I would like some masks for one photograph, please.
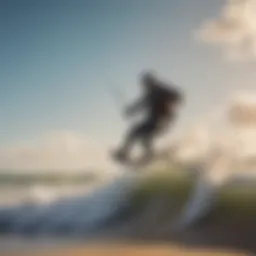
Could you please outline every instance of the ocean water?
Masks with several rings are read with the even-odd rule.
[[[63,197],[72,197],[81,193],[85,194],[89,193],[102,183],[102,179],[99,177],[95,177],[89,174],[80,173],[68,175],[64,173],[42,173],[31,173],[21,172],[13,173],[15,172],[0,171],[0,207],[16,205],[37,204],[42,204],[57,200]]]
[[[124,178],[115,180],[111,179],[99,179],[82,182],[76,182],[68,180],[64,182],[48,181],[37,179],[39,181],[23,184],[19,182],[11,182],[0,185],[0,233],[4,235],[15,234],[25,235],[31,232],[39,235],[59,233],[72,233],[77,234],[80,232],[85,233],[91,231],[94,226],[99,225],[101,221],[108,218],[113,215],[116,208],[120,209],[126,195],[127,191],[131,191],[130,186],[134,185],[136,181],[130,182]]]
[[[37,248],[37,247],[62,246],[72,243],[78,240],[72,239],[72,234],[76,234],[78,230],[79,222],[84,222],[84,228],[98,218],[104,218],[104,212],[99,210],[99,206],[104,207],[98,198],[102,198],[103,203],[104,199],[106,187],[112,186],[110,177],[101,176],[93,177],[87,174],[78,174],[66,175],[62,173],[24,173],[4,172],[0,173],[0,251],[16,251]],[[67,231],[62,229],[69,226]],[[102,216],[95,216],[100,212]],[[64,233],[68,237],[63,239]]]
[[[82,182],[76,182],[68,180],[60,182],[50,182],[45,180],[23,184],[19,182],[14,182],[15,184],[8,183],[0,185],[0,234],[2,238],[0,241],[0,249],[17,249],[31,244],[31,238],[35,245],[37,240],[41,246],[43,240],[47,245],[56,244],[66,244],[65,239],[69,241],[76,241],[83,239],[91,239],[114,236],[120,237],[131,230],[137,230],[145,233],[149,232],[157,234],[158,230],[171,228],[167,226],[173,222],[172,216],[168,214],[173,202],[162,195],[152,197],[143,211],[133,212],[131,198],[135,190],[140,188],[142,183],[148,176],[127,171],[114,178],[108,179],[99,179]],[[193,219],[193,214],[201,217],[200,212],[205,213],[204,207],[210,207],[210,200],[217,190],[212,189],[205,191],[195,189],[196,193],[187,205],[188,208],[182,217]],[[207,205],[201,203],[207,201]],[[205,193],[209,190],[210,195]]]

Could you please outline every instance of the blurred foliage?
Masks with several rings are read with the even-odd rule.
[[[180,209],[189,198],[190,193],[192,192],[196,181],[190,176],[176,170],[172,172],[161,172],[157,175],[154,175],[142,181],[142,184],[134,192],[132,196],[132,201],[135,208],[136,209],[145,207],[155,196],[164,196],[168,198],[171,207],[176,207]],[[227,184],[220,189],[216,201],[213,213],[216,216],[226,217],[232,220],[239,220],[241,217],[255,220],[256,216],[256,186],[247,186],[246,184],[236,185]]]

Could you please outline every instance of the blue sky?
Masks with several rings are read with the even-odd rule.
[[[0,71],[0,145],[10,145],[19,140],[33,139],[48,131],[55,130],[69,130],[81,132],[92,138],[113,139],[123,132],[124,126],[111,97],[108,93],[108,85],[118,86],[129,99],[136,95],[138,88],[136,75],[145,69],[156,69],[161,76],[180,85],[187,95],[187,105],[182,114],[179,126],[184,126],[207,111],[231,90],[242,84],[252,86],[255,81],[253,64],[231,64],[223,60],[216,50],[195,41],[191,34],[203,21],[218,14],[224,1],[219,0],[132,0],[128,1],[122,0],[74,0],[70,1],[64,0],[22,0],[2,0],[0,8]]]

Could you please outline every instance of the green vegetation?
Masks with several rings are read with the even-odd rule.
[[[176,209],[182,207],[187,200],[194,186],[194,180],[183,172],[172,171],[174,172],[161,172],[161,174],[152,175],[143,181],[141,186],[135,191],[132,198],[135,209],[143,207],[154,197],[158,195],[163,195],[169,199],[171,208]],[[256,187],[242,185],[230,186],[226,185],[219,191],[219,195],[216,200],[215,214],[228,217],[232,219],[236,219],[242,216],[246,218],[253,218],[255,221],[256,213]]]

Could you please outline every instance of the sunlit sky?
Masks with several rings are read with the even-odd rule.
[[[165,0],[71,0],[22,0],[3,0],[0,4],[0,74],[0,145],[5,146],[15,145],[17,141],[33,140],[50,131],[70,131],[82,133],[87,137],[100,141],[119,141],[119,136],[123,133],[125,126],[109,92],[109,86],[118,87],[127,99],[132,99],[139,91],[137,76],[144,69],[155,69],[163,79],[173,82],[180,86],[186,94],[186,106],[181,112],[181,116],[176,129],[182,129],[191,123],[196,118],[205,114],[232,91],[239,87],[253,87],[256,82],[255,63],[231,63],[225,60],[218,50],[194,39],[193,33],[208,19],[217,17],[225,1],[219,0],[181,0],[177,1]]]

